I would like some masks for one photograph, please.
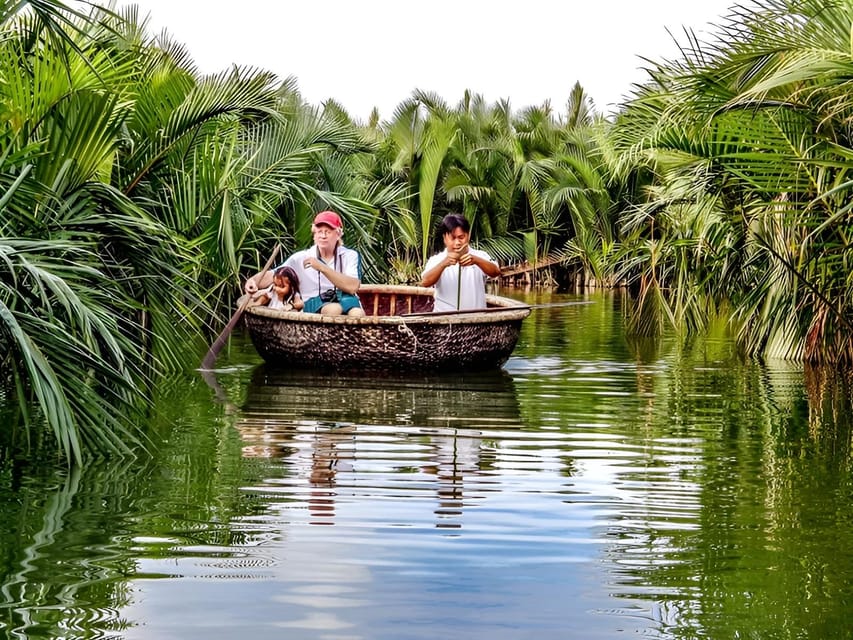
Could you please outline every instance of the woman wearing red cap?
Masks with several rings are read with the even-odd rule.
[[[361,283],[361,260],[359,252],[342,246],[342,223],[338,214],[332,211],[322,211],[315,216],[312,226],[314,245],[308,249],[294,253],[282,264],[296,271],[300,285],[300,295],[304,302],[304,312],[319,313],[326,315],[364,316],[357,293]],[[259,284],[257,274],[246,281],[245,290],[249,295],[268,285],[272,277],[268,271]]]

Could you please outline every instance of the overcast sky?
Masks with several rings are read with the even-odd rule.
[[[141,17],[149,16],[149,32],[168,31],[175,40],[185,44],[202,73],[222,72],[234,63],[272,71],[282,79],[293,75],[305,100],[317,105],[333,97],[354,117],[364,119],[375,105],[383,119],[392,117],[394,108],[417,89],[437,93],[454,107],[468,88],[491,102],[504,98],[517,110],[549,100],[553,108],[562,112],[574,83],[579,80],[601,112],[609,112],[630,89],[632,83],[645,80],[642,57],[658,60],[677,54],[671,31],[683,43],[685,26],[706,39],[730,8],[732,0],[563,0],[500,1],[496,0],[432,0],[425,2],[391,0],[255,0],[190,2],[186,0],[138,0]]]

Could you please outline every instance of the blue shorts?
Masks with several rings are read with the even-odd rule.
[[[352,309],[361,307],[360,301],[357,295],[350,294],[337,290],[337,301],[342,307],[344,315]],[[320,313],[321,308],[331,302],[325,302],[318,296],[314,296],[304,301],[304,306],[303,311],[307,313]]]

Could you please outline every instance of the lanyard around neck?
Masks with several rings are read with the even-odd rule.
[[[317,259],[329,266],[331,266],[333,270],[338,271],[337,265],[338,263],[338,244],[335,244],[334,252],[331,264],[327,262],[321,255],[320,252],[319,247],[316,248]],[[318,297],[321,293],[321,287],[320,276],[323,274],[318,274]]]

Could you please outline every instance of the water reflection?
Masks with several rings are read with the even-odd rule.
[[[488,374],[399,377],[322,376],[258,367],[256,353],[217,371],[210,389],[197,374],[189,381],[170,379],[152,414],[152,456],[146,465],[89,467],[40,474],[0,463],[0,638],[106,637],[205,640],[240,637],[319,640],[460,637],[470,639],[655,637],[667,640],[694,638],[850,638],[848,609],[853,568],[853,466],[850,451],[850,379],[789,365],[762,365],[732,357],[731,342],[709,339],[689,345],[627,341],[611,304],[537,311],[505,370]]]
[[[519,424],[518,402],[512,377],[502,369],[468,374],[458,373],[419,375],[361,375],[354,373],[324,373],[283,369],[261,364],[254,370],[242,411],[247,418],[258,417],[313,419],[331,424],[342,423],[457,426],[461,423],[481,425],[494,422]]]
[[[244,457],[280,458],[294,478],[307,478],[309,486],[306,500],[312,524],[335,524],[336,500],[342,492],[355,492],[356,474],[402,473],[421,476],[436,495],[435,527],[449,529],[459,528],[466,496],[465,481],[489,472],[495,460],[493,444],[483,438],[496,429],[522,428],[519,405],[512,377],[502,370],[464,374],[362,376],[350,373],[326,374],[279,369],[263,364],[254,371],[236,426],[242,436]],[[347,475],[341,487],[340,474]]]

